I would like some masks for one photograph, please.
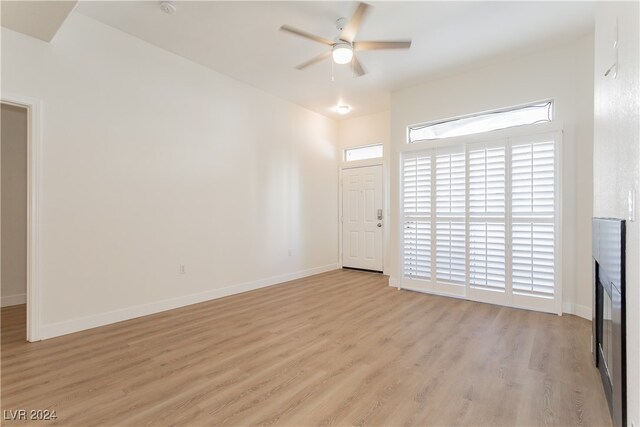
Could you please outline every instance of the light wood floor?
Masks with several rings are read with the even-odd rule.
[[[388,287],[385,276],[353,271],[336,271],[256,291],[36,343],[25,343],[25,306],[2,309],[2,409],[53,409],[59,416],[55,424],[80,426],[103,425],[395,425],[580,425],[607,426],[611,423],[597,370],[592,366],[590,350],[590,323],[574,316],[562,317],[404,291]],[[25,423],[3,420],[6,425]]]

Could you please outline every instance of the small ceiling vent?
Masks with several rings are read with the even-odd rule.
[[[175,5],[172,1],[161,1],[160,4],[160,9],[167,14],[173,14],[177,9]]]

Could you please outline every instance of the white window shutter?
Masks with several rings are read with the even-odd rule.
[[[527,223],[514,223],[512,234],[512,284],[514,293],[533,296],[554,297],[554,225],[549,223],[539,223],[529,222]]]
[[[482,289],[505,292],[506,287],[505,218],[506,180],[506,148],[504,144],[497,146],[485,147],[476,145],[469,149],[468,174],[469,172],[469,280],[470,286],[476,289]]]
[[[404,220],[404,246],[403,250],[404,270],[404,276],[410,278],[428,280],[431,276],[431,226],[430,221],[416,221]]]
[[[553,219],[555,214],[554,199],[555,169],[554,171],[555,153],[554,140],[534,143],[514,145],[512,150],[512,280],[514,293],[532,296],[553,297],[555,286],[555,244],[555,237]]]
[[[485,289],[505,292],[505,265],[506,261],[505,256],[505,223],[475,222],[470,224],[469,232],[470,236],[469,255],[469,278],[470,286],[477,289]]]
[[[443,216],[453,216],[464,217],[466,208],[465,203],[465,156],[464,151],[448,154],[441,154],[436,157],[436,213],[438,217]]]
[[[527,137],[430,149],[404,154],[402,162],[402,174],[403,276],[408,279],[430,282],[430,286],[411,284],[415,287],[447,292],[480,300],[556,312],[559,295],[556,280],[556,240],[559,234],[556,202],[557,196],[556,144],[557,134],[541,134]],[[458,293],[461,286],[466,286],[464,293]]]
[[[465,222],[466,208],[465,155],[463,146],[447,154],[438,154],[436,158],[435,184],[436,192],[436,212],[435,216],[436,228],[436,276],[439,281],[462,285],[466,283],[466,241]]]
[[[404,158],[402,176],[403,212],[403,269],[405,277],[415,279],[429,280],[431,276],[431,224],[430,220],[432,184],[431,179],[432,169],[431,165],[432,159],[430,155],[421,155]]]
[[[436,252],[437,280],[457,284],[465,284],[466,271],[466,252],[465,225],[464,220],[452,221],[444,221],[438,220],[436,224]]]
[[[505,211],[505,146],[493,148],[474,148],[469,150],[469,212],[471,216],[497,216],[504,217]]]
[[[554,141],[538,143],[517,145],[512,148],[511,163],[512,171],[511,175],[512,183],[512,212],[514,217],[518,216],[553,217],[554,213]]]
[[[431,211],[431,156],[423,156],[405,159],[403,163],[403,207],[404,215],[413,215],[429,216]]]

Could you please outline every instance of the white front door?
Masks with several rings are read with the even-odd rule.
[[[355,268],[378,271],[383,271],[383,228],[384,223],[383,212],[382,165],[344,169],[342,173],[342,195],[343,255],[342,263],[344,267]]]

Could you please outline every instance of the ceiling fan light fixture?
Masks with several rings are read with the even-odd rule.
[[[351,111],[351,107],[347,105],[338,105],[340,106],[336,107],[336,112],[342,115],[346,115],[347,114]]]
[[[346,64],[350,63],[353,57],[353,50],[352,46],[348,43],[338,43],[334,45],[332,52],[332,58],[336,64]]]
[[[359,41],[358,34],[363,20],[371,6],[360,1],[350,20],[343,18],[339,18],[336,22],[336,27],[340,33],[337,37],[332,40],[312,34],[302,30],[297,29],[288,25],[281,25],[280,30],[321,44],[328,47],[321,53],[294,68],[302,70],[323,60],[330,57],[332,58],[332,64],[352,64],[352,73],[353,77],[365,76],[366,72],[355,53],[355,50],[359,51],[365,51],[399,49],[409,49],[411,46],[411,40],[399,41]]]

